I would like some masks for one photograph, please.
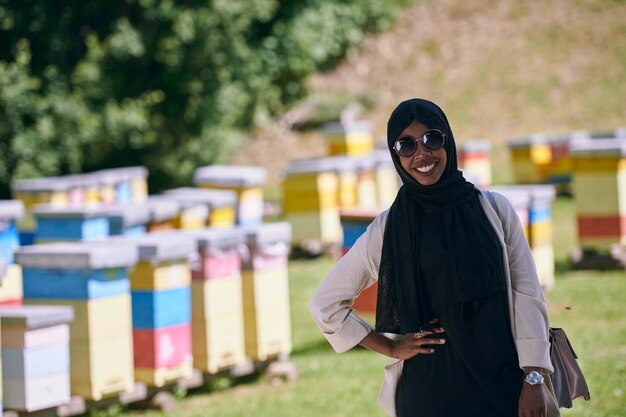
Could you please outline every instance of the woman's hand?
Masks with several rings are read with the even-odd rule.
[[[440,327],[434,327],[434,331],[423,331],[419,333],[408,334],[397,340],[392,340],[381,334],[372,332],[361,341],[360,345],[389,357],[397,359],[408,359],[418,354],[431,354],[435,352],[431,345],[445,344],[445,339],[429,338],[426,336],[434,334],[444,333],[444,329]],[[438,326],[438,320],[434,320],[430,323]]]
[[[442,328],[437,328],[435,332],[429,331],[423,331],[419,333],[408,334],[397,340],[392,341],[390,355],[393,358],[407,360],[418,354],[432,354],[435,350],[431,345],[440,345],[445,343],[445,339],[439,339],[428,337],[427,336],[437,333],[442,333],[444,332]]]
[[[535,385],[531,385],[525,382],[523,382],[522,390],[519,398],[518,411],[518,417],[547,417],[547,404],[546,391],[544,388],[543,384]]]

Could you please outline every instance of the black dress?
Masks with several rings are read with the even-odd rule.
[[[424,213],[420,220],[420,258],[429,260],[421,263],[421,271],[428,289],[433,318],[439,318],[446,335],[433,336],[446,339],[445,345],[432,345],[435,351],[432,355],[420,354],[405,361],[396,394],[397,417],[462,417],[466,416],[495,417],[517,417],[518,401],[522,386],[523,372],[519,367],[518,358],[513,341],[509,317],[507,292],[503,291],[479,302],[459,304],[452,301],[451,280],[447,258],[449,256],[441,229],[442,217],[440,213]]]

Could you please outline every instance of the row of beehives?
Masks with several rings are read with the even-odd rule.
[[[94,240],[110,235],[135,235],[166,228],[180,228],[189,229],[207,226],[218,227],[224,226],[258,224],[263,220],[263,186],[266,180],[266,170],[257,167],[211,166],[197,169],[193,180],[200,188],[187,187],[170,190],[162,195],[148,197],[146,193],[146,170],[140,167],[101,171],[106,173],[107,182],[95,183],[102,185],[89,190],[90,183],[79,183],[75,178],[79,176],[47,178],[16,181],[13,187],[14,197],[23,203],[26,211],[17,224],[22,245],[61,240]],[[134,188],[130,187],[124,174],[129,172],[143,175],[133,179]],[[97,178],[100,173],[86,174],[86,178]]]
[[[508,144],[511,155],[512,169],[515,180],[518,184],[539,183],[553,183],[564,191],[573,191],[569,185],[572,181],[573,176],[582,163],[584,169],[587,159],[591,158],[600,153],[607,153],[605,147],[602,143],[610,139],[626,139],[626,128],[619,128],[612,131],[593,132],[579,131],[564,135],[535,134],[527,137],[510,140]],[[613,153],[620,153],[617,149]]]
[[[2,388],[5,408],[31,412],[69,402],[71,393],[95,401],[132,390],[136,381],[158,387],[189,376],[194,368],[212,374],[237,366],[247,360],[261,361],[280,355],[288,354],[291,348],[287,257],[291,234],[290,224],[284,222],[225,229],[212,228],[154,233],[141,236],[116,237],[99,242],[77,242],[27,246],[18,250],[0,285],[0,316],[3,375]]]

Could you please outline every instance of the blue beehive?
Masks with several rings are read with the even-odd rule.
[[[18,261],[22,266],[24,295],[24,299],[73,300],[89,300],[129,293],[130,287],[127,268],[137,256],[136,252],[121,247],[93,245],[74,243],[56,243],[58,244],[38,245],[22,248],[18,254]]]
[[[33,210],[37,221],[36,243],[56,241],[74,241],[78,240],[89,241],[97,240],[106,238],[109,234],[109,222],[106,209],[89,206],[59,208],[48,205],[36,205]]]

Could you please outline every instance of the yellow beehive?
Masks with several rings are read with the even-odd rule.
[[[26,299],[24,304],[37,305],[70,305],[75,311],[75,320],[70,324],[71,390],[74,395],[80,395],[88,399],[97,401],[108,396],[132,389],[134,383],[133,372],[133,353],[131,307],[130,294],[125,294],[86,301],[45,299],[41,300]]]
[[[193,375],[193,361],[189,360],[175,366],[155,369],[147,368],[137,368],[135,371],[135,380],[146,384],[153,387],[162,387],[165,385],[182,379],[189,378]]]
[[[288,354],[291,350],[291,329],[287,264],[287,254],[291,231],[288,223],[275,223],[262,225],[256,228],[247,229],[246,243],[250,251],[250,258],[245,260],[242,281],[245,342],[247,355],[255,360],[263,361],[281,354]]]
[[[359,158],[356,162],[357,170],[357,206],[362,209],[370,209],[378,206],[375,168],[375,160],[371,156]],[[345,209],[349,207],[341,207]]]
[[[211,210],[209,220],[209,226],[217,228],[223,227],[222,228],[232,227],[236,222],[236,215],[234,207],[216,207]]]
[[[355,201],[356,194],[354,173],[351,169],[350,162],[347,158],[323,158],[316,159],[293,161],[288,168],[283,182],[284,210],[287,220],[292,224],[294,241],[298,244],[308,240],[315,240],[325,243],[332,243],[339,242],[341,238],[341,230],[339,222],[339,200],[342,199],[347,202]],[[341,179],[345,180],[342,185]]]
[[[130,273],[131,284],[132,290],[163,290],[182,287],[190,285],[191,281],[191,272],[186,260],[171,260],[156,263],[148,261],[141,261],[137,263]]]
[[[284,202],[283,209],[285,213],[317,211],[327,209],[336,209],[338,206],[337,198],[339,186],[338,176],[333,172],[317,172],[289,173],[289,170],[283,182],[283,194]]]
[[[261,272],[243,271],[244,318],[246,354],[256,360],[262,361],[274,356],[291,351],[291,338],[288,297],[287,278],[286,269],[274,269]]]
[[[210,313],[204,316],[193,315],[192,320],[193,350],[194,364],[199,369],[210,374],[216,373],[224,369],[228,369],[245,361],[244,329],[243,310],[240,305],[238,312],[229,312],[221,315]],[[202,283],[194,282],[194,287]]]
[[[21,304],[23,297],[22,274],[21,266],[17,264],[11,264],[8,268],[4,277],[0,283],[0,305],[14,305]]]
[[[208,220],[207,225],[214,227],[232,227],[235,223],[237,200],[237,194],[231,190],[223,190],[207,189],[188,187],[183,187],[175,189],[168,190],[165,195],[169,196],[184,206],[189,206],[195,204],[201,204],[206,206],[208,211]]]
[[[328,147],[328,155],[340,155],[361,156],[370,153],[374,147],[374,142],[371,123],[364,121],[344,123],[330,123],[325,125],[323,130],[325,134]]]
[[[243,309],[241,275],[241,264],[239,250],[244,240],[244,232],[240,229],[218,229],[208,228],[202,230],[182,233],[194,237],[199,255],[197,262],[193,262],[193,269],[191,289],[192,313],[192,343],[194,367],[211,374],[245,362],[245,347],[243,337]]]
[[[191,284],[191,271],[187,260],[189,255],[195,253],[196,247],[194,239],[190,236],[180,233],[167,233],[163,232],[136,236],[126,236],[110,238],[107,242],[120,246],[124,245],[137,254],[139,260],[128,270],[132,291],[155,291],[168,290],[187,287]]]
[[[356,172],[350,170],[338,171],[339,188],[338,189],[338,205],[342,208],[350,208],[358,206],[357,193],[357,185],[358,181]]]
[[[528,138],[518,139],[509,142],[508,146],[511,154],[511,159],[513,172],[516,183],[521,184],[530,184],[547,182],[550,174],[552,159],[552,150],[544,135],[535,135]]]
[[[311,240],[316,240],[325,244],[333,244],[341,242],[342,238],[342,231],[340,222],[338,209],[328,209],[319,212],[299,213],[286,213],[285,217],[288,222],[293,225],[293,242],[296,244],[301,244],[306,241]]]
[[[267,179],[267,173],[265,169],[260,167],[236,166],[215,166],[199,167],[194,174],[194,183],[203,188],[234,191],[237,196],[236,221],[237,225],[249,225],[261,223],[263,218],[263,188]]]
[[[70,344],[71,370],[71,394],[82,396],[89,400],[98,401],[106,397],[132,390],[134,385],[133,366],[133,348],[132,337],[121,335],[115,337],[79,342],[73,340]]]
[[[147,226],[148,232],[171,230],[176,229],[176,220],[180,213],[182,208],[180,203],[170,197],[160,196],[151,196],[146,203],[149,208],[150,214],[150,219]]]
[[[174,224],[177,229],[184,229],[188,230],[199,229],[205,227],[209,214],[206,205],[196,204],[194,205],[182,205],[181,211],[178,216],[174,220]]]
[[[383,149],[378,149],[374,151],[373,156],[375,163],[375,175],[377,202],[377,207],[387,208],[391,206],[396,197],[400,184],[400,180],[390,155],[389,151],[386,147]]]
[[[71,188],[72,184],[61,177],[52,177],[46,178],[18,180],[12,184],[13,197],[23,202],[25,211],[23,217],[17,221],[18,229],[23,232],[28,232],[36,230],[36,220],[32,211],[33,206],[39,204],[49,204],[57,209],[68,206],[68,190]]]
[[[604,252],[608,252],[613,244],[626,244],[626,139],[582,139],[571,142],[571,156],[574,175],[573,186],[577,216],[579,242],[583,249],[588,249]]]

